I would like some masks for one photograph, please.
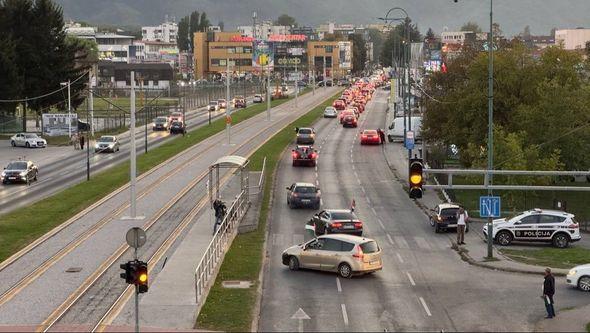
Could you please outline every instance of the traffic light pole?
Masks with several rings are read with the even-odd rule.
[[[135,284],[135,333],[139,333],[139,285]],[[134,258],[137,262],[138,258],[137,248],[135,248],[134,254]]]

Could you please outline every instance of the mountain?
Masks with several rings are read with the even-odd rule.
[[[179,19],[194,10],[205,11],[213,24],[223,21],[227,30],[240,25],[252,24],[252,11],[257,11],[259,20],[276,19],[279,15],[286,13],[296,18],[300,25],[310,25],[315,26],[328,21],[339,23],[365,24],[379,22],[378,17],[385,16],[388,9],[395,5],[404,8],[423,33],[430,27],[439,34],[446,26],[450,30],[458,29],[466,21],[476,21],[484,31],[489,30],[489,0],[460,0],[456,3],[452,0],[339,0],[54,0],[63,7],[65,18],[97,24],[129,26],[156,25],[163,21],[166,15]],[[590,0],[494,0],[494,21],[499,23],[505,35],[510,36],[523,31],[525,26],[529,25],[533,34],[548,34],[553,27],[562,28],[590,27]],[[396,18],[401,13],[396,11]]]

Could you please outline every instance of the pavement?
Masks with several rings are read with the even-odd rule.
[[[384,127],[387,92],[378,91],[361,116],[359,129],[345,129],[332,119],[321,119],[314,126],[317,132],[316,145],[320,152],[317,169],[292,167],[288,153],[281,161],[277,171],[275,196],[269,221],[269,236],[264,271],[263,291],[258,331],[531,331],[544,316],[544,307],[538,295],[542,277],[491,270],[471,265],[461,260],[451,246],[454,234],[435,234],[424,211],[411,200],[385,159],[386,155],[394,170],[407,170],[406,154],[399,145],[389,143],[383,146],[360,146],[358,142],[358,130]],[[377,240],[383,252],[383,270],[367,276],[343,279],[334,274],[307,270],[291,271],[280,262],[283,249],[313,237],[306,232],[304,225],[316,211],[305,209],[289,209],[284,199],[284,188],[296,181],[317,182],[322,191],[322,208],[349,208],[352,200],[356,201],[356,213],[364,224],[364,236]],[[558,309],[588,305],[586,295],[559,282],[556,289],[559,296]],[[439,200],[435,194],[426,192],[433,204]]]

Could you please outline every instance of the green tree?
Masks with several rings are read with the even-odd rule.
[[[18,74],[16,63],[17,57],[15,42],[7,36],[0,36],[0,79],[0,98],[6,100],[19,99],[21,95],[23,87],[23,83],[21,78]],[[0,103],[0,114],[13,114],[18,103]],[[0,13],[0,19],[2,16]]]
[[[189,24],[188,37],[187,35],[188,44],[190,48],[190,50],[194,50],[194,33],[197,32],[206,31],[201,29],[201,20],[200,15],[198,11],[193,11],[187,19]],[[203,16],[206,13],[202,13]],[[206,20],[206,15],[205,18]]]
[[[200,20],[198,25],[198,29],[194,31],[206,32],[209,26],[211,26],[211,24],[207,17],[207,15],[204,11],[200,16]]]
[[[353,34],[349,36],[349,40],[352,41],[352,47],[353,53],[352,57],[353,63],[353,71],[357,73],[364,71],[367,59],[366,42],[362,34]]]
[[[406,28],[406,22],[396,25],[389,33],[383,45],[380,55],[380,59],[383,66],[391,66],[393,60],[401,63],[403,54],[401,45],[407,39]],[[422,37],[417,26],[411,23],[411,19],[408,18],[407,24],[411,42],[422,42]]]
[[[189,31],[189,22],[188,17],[183,17],[180,21],[178,25],[178,27],[177,46],[180,51],[187,51],[189,47],[189,37],[188,39]]]
[[[460,28],[460,31],[471,31],[477,33],[481,33],[482,31],[481,27],[475,22],[471,21],[470,21],[466,23]]]
[[[292,17],[286,14],[281,14],[274,23],[275,25],[286,26],[295,26],[295,28],[298,24],[295,18]]]
[[[380,58],[384,42],[384,34],[380,31],[376,29],[369,29],[368,32],[368,40],[373,43],[373,63],[378,64],[380,63]]]
[[[427,41],[431,41],[435,39],[435,35],[433,30],[431,29],[433,28],[428,28],[427,32],[425,36],[425,40]]]

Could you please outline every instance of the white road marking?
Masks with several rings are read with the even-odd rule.
[[[315,172],[315,177],[318,178],[318,172]]]
[[[406,274],[408,278],[409,279],[412,286],[416,286],[416,284],[414,280],[409,272],[406,272]]]
[[[319,186],[319,180],[316,180],[316,186]]]
[[[367,198],[366,196],[366,200],[369,206],[371,206],[371,201],[368,196]]]
[[[389,241],[393,246],[395,244],[393,240],[389,234],[386,234]],[[398,255],[399,257],[399,254]]]
[[[338,292],[341,293],[342,291],[341,283],[338,277],[336,277],[336,281],[337,287]]]
[[[344,322],[345,326],[348,326],[349,323],[347,313],[345,304],[341,304],[343,317]]]
[[[323,206],[323,199],[320,199],[320,205]]]
[[[361,182],[359,178],[357,176],[357,181],[360,186],[361,184]]]
[[[371,205],[371,209],[376,216],[377,214],[377,213],[374,207],[372,206]]]
[[[405,237],[399,236],[394,236],[394,238],[399,247],[402,248],[408,249],[409,247],[409,246],[407,242],[404,238]]]
[[[421,296],[420,298],[419,298],[422,305],[428,316],[432,316],[432,315],[425,301]]]
[[[315,169],[316,173],[318,171],[318,167],[316,163]]]
[[[431,248],[427,241],[422,237],[414,237],[415,240],[417,244],[420,248],[427,249],[431,249]]]
[[[385,229],[385,227],[381,220],[382,219],[378,219],[378,222],[383,229]]]
[[[398,253],[396,253],[397,257],[400,262],[400,263],[404,263],[404,261],[400,254]]]

